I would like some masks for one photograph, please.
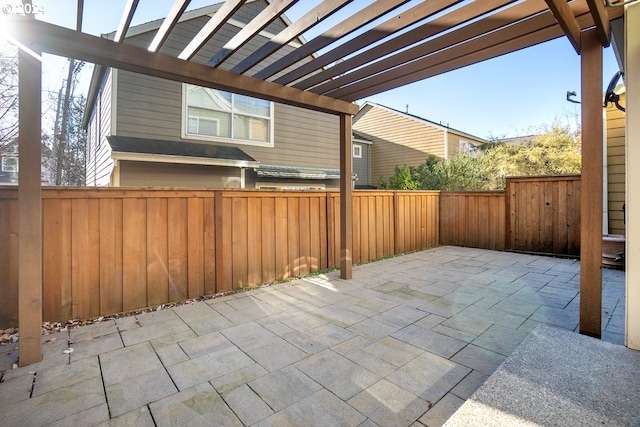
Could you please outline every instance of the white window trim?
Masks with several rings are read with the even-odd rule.
[[[14,173],[18,173],[19,171],[19,164],[18,157],[16,156],[3,156],[1,162],[1,168],[2,172]],[[15,159],[15,164],[11,166],[13,167],[8,168],[7,166],[6,160],[8,160],[9,159]]]
[[[352,145],[353,149],[353,158],[358,158],[358,159],[362,158],[362,145],[360,144],[354,144]]]
[[[270,101],[270,114],[269,118],[270,122],[269,131],[269,142],[264,142],[241,139],[210,136],[193,134],[187,133],[188,127],[187,83],[182,83],[182,113],[181,134],[182,138],[193,140],[213,142],[218,142],[228,144],[248,145],[253,146],[270,148],[274,148],[274,134],[275,122],[274,115],[275,106],[274,102]],[[231,132],[233,132],[233,122],[231,125]],[[235,112],[231,112],[232,117]]]

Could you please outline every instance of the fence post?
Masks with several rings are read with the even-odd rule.
[[[223,231],[224,227],[223,191],[219,190],[214,190],[214,211],[215,217],[214,222],[215,226],[215,292],[218,293],[223,292],[227,290],[224,283],[225,277],[225,248]]]
[[[511,221],[512,217],[511,208],[511,178],[507,177],[505,180],[505,188],[504,192],[505,196],[505,233],[504,250],[512,250],[511,227]]]

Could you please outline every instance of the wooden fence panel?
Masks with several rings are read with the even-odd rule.
[[[504,249],[505,233],[505,198],[503,192],[441,192],[440,197],[440,218],[439,222],[440,236],[440,245],[453,245],[498,250]]]
[[[2,295],[3,301],[0,305],[0,329],[4,327],[17,326],[18,320],[18,260],[17,256],[18,250],[18,208],[17,191],[6,191],[0,190],[0,243],[0,286],[0,291]]]
[[[507,201],[507,213],[508,217],[506,241],[507,249],[527,252],[572,255],[579,255],[580,247],[580,176],[562,176],[558,177],[528,177],[508,178],[505,192]]]
[[[439,239],[440,232],[438,224],[440,214],[439,201],[441,195],[437,192],[402,191],[395,194],[396,216],[396,242],[395,253],[397,254],[434,247],[439,245]]]
[[[44,188],[43,193],[43,314],[45,321],[65,321],[73,318],[107,315],[289,278],[336,266],[340,264],[340,208],[338,192],[273,192],[250,190],[221,191],[118,188]],[[510,179],[507,193],[491,192],[353,191],[353,260],[356,264],[439,245],[457,245],[499,250],[509,246],[516,250],[572,254],[579,253],[580,221],[580,185],[579,177]],[[0,248],[0,283],[5,303],[0,308],[0,327],[16,326],[17,320],[17,188],[0,188],[0,238],[4,243]]]

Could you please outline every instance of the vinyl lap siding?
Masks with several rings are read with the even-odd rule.
[[[416,166],[424,162],[429,153],[444,158],[444,132],[438,128],[375,106],[370,106],[368,110],[354,123],[353,128],[364,135],[373,142],[371,149],[371,179],[375,184],[380,176],[386,179],[394,174],[394,166],[399,165]]]
[[[274,104],[274,147],[260,147],[221,140],[210,142],[216,144],[234,144],[263,164],[306,167],[339,168],[339,120],[336,116],[281,104]],[[182,138],[182,83],[119,70],[117,86],[117,129],[115,133],[122,136],[207,143],[209,142]],[[180,23],[174,30],[161,51],[175,56],[208,20],[208,16]],[[225,25],[219,34],[213,37],[194,59],[201,62],[208,61],[239,28],[231,25]],[[267,41],[266,37],[258,37],[231,57],[226,68],[232,67],[254,50]],[[246,23],[265,6],[256,2],[245,5],[233,18]],[[127,42],[146,47],[153,37],[154,31],[128,38]],[[279,20],[267,27],[266,31],[276,33],[285,27]],[[286,46],[279,53],[280,58],[292,49]],[[265,65],[251,69],[251,74]]]
[[[373,183],[371,182],[370,177],[369,165],[370,161],[370,145],[368,144],[354,142],[354,145],[357,144],[361,146],[361,150],[362,158],[353,158],[353,173],[357,175],[358,179],[354,185],[360,186],[371,185],[377,185],[377,182]]]
[[[142,162],[120,161],[120,186],[149,187],[165,187],[170,186],[174,188],[240,188],[240,172],[238,168],[219,167],[213,166]]]
[[[625,234],[624,215],[622,211],[622,206],[625,201],[625,115],[614,106],[609,106],[606,111],[607,145],[608,197],[609,234]],[[626,105],[625,94],[621,94],[621,105]]]
[[[111,151],[106,138],[111,134],[112,82],[113,73],[109,71],[105,79],[105,82],[98,96],[91,120],[88,127],[88,141],[86,161],[86,185],[93,186],[106,186],[110,184],[110,178],[113,167],[113,161],[111,158]]]

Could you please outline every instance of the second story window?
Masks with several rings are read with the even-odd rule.
[[[273,146],[273,103],[265,100],[208,88],[184,84],[185,107],[184,112],[185,117],[183,135],[188,138],[264,146]]]
[[[14,156],[5,156],[1,158],[1,168],[2,172],[6,172],[17,173],[18,171],[18,157]]]

